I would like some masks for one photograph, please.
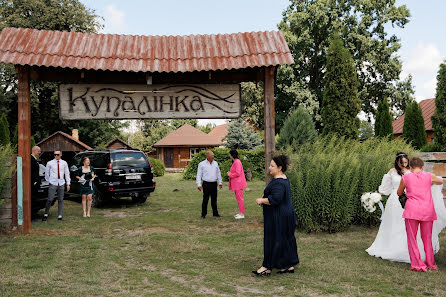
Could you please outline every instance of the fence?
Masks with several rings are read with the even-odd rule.
[[[446,152],[422,152],[424,153],[420,153],[419,157],[425,162],[425,166],[424,170],[430,172],[434,173],[435,175],[443,177],[446,181]],[[443,184],[443,196],[445,196],[446,198],[446,184]]]

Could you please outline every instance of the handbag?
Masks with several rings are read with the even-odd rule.
[[[403,193],[403,194],[399,196],[399,201],[402,207],[403,208],[404,208],[407,200],[408,199],[405,193]]]

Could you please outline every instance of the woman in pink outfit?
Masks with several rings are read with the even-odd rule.
[[[239,210],[239,214],[235,215],[235,219],[243,219],[244,217],[245,210],[243,196],[243,189],[247,187],[247,185],[243,168],[241,161],[239,159],[237,150],[233,149],[228,153],[233,163],[229,172],[226,173],[229,178],[229,190],[234,191],[236,199],[238,204]]]
[[[402,195],[406,189],[407,202],[406,202],[403,214],[405,221],[407,240],[411,265],[410,269],[417,271],[425,271],[428,269],[437,270],[435,263],[434,254],[432,244],[432,233],[433,221],[438,219],[435,210],[432,198],[431,187],[432,184],[442,184],[443,180],[431,173],[424,172],[424,162],[419,158],[413,158],[410,162],[410,166],[411,174],[403,175],[397,193],[398,195]],[[424,263],[422,262],[416,239],[419,226],[421,233],[421,238],[423,242],[426,259]]]

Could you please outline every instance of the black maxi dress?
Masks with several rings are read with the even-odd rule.
[[[263,266],[270,270],[275,268],[280,269],[287,269],[298,264],[299,262],[296,240],[294,233],[296,226],[296,215],[294,207],[291,200],[291,192],[289,180],[282,178],[276,178],[271,181],[264,190],[264,198],[268,198],[270,205],[263,205],[264,225],[264,255]]]

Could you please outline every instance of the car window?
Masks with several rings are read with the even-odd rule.
[[[92,166],[95,168],[107,168],[107,167],[109,163],[108,153],[99,153],[90,157],[90,161]]]
[[[76,165],[74,166],[78,167],[80,166],[81,157],[82,159],[83,155],[75,155],[77,156],[73,157],[72,161],[72,165]]]
[[[143,167],[148,165],[148,161],[145,155],[141,152],[135,152],[123,151],[121,152],[117,152],[112,154],[113,166],[122,166],[126,167],[128,166]]]

